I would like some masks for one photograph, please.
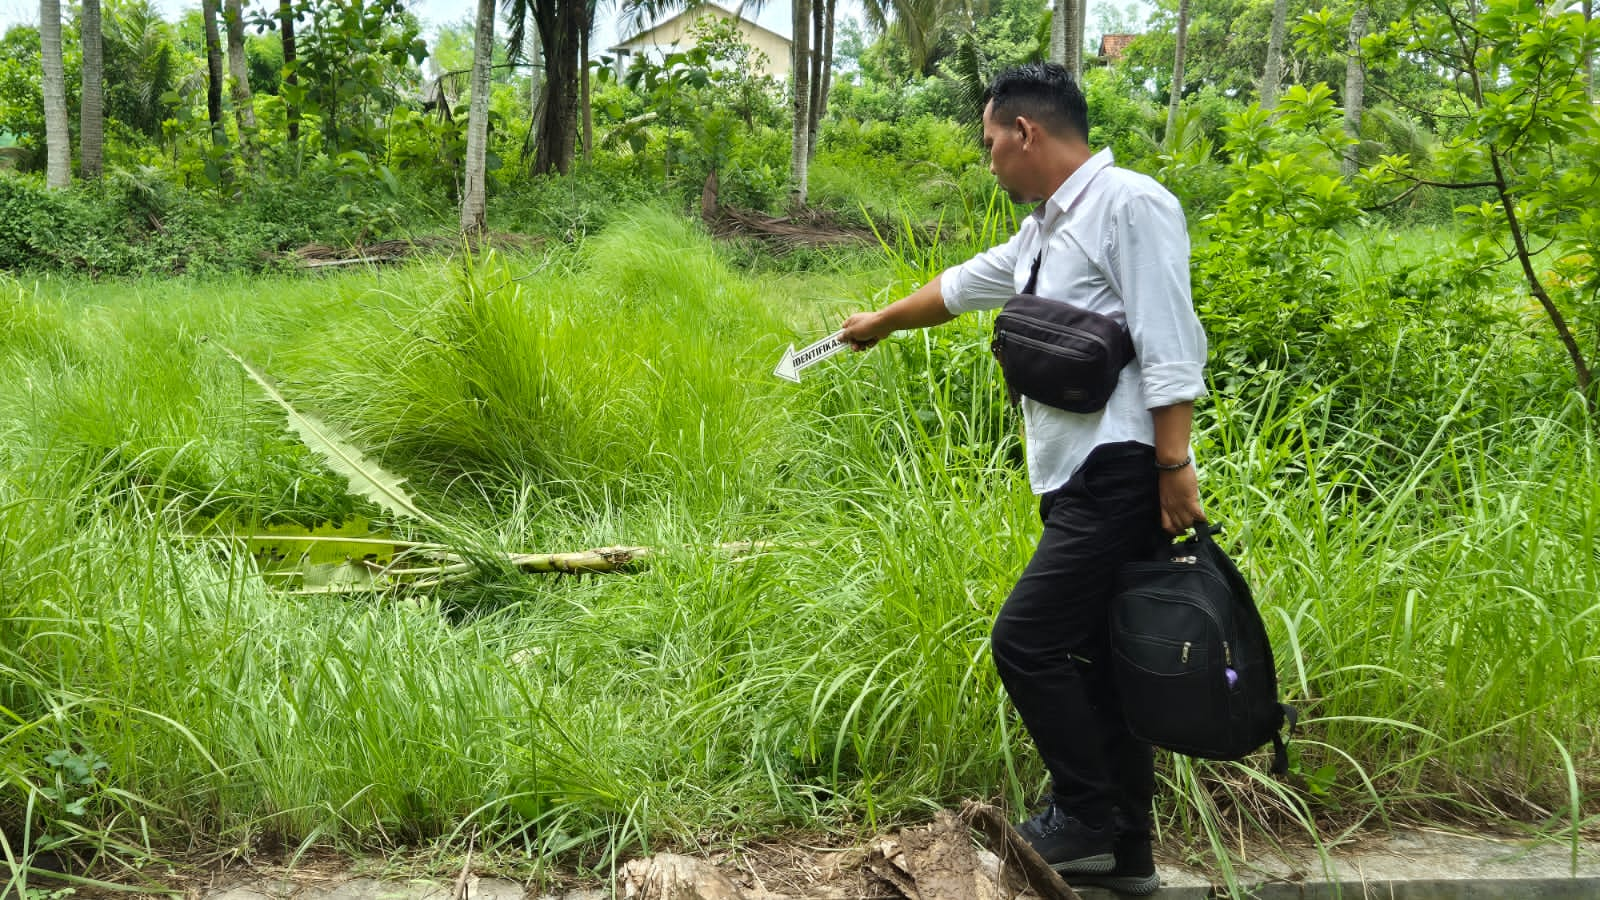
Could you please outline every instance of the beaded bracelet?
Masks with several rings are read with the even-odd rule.
[[[1158,471],[1167,472],[1177,471],[1189,466],[1192,464],[1192,456],[1186,456],[1184,460],[1175,464],[1163,464],[1159,462],[1155,462],[1155,467]]]

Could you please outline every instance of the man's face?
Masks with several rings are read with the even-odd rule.
[[[983,119],[983,145],[990,158],[990,171],[1013,202],[1022,203],[1033,202],[1040,198],[1029,196],[1023,184],[1025,169],[1025,132],[1016,116],[1005,122],[997,122],[992,115],[993,105],[992,101],[985,108]]]

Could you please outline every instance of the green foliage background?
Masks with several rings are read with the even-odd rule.
[[[854,838],[976,795],[1023,808],[1044,786],[986,658],[988,622],[1032,546],[1037,514],[980,315],[826,363],[797,388],[770,377],[777,355],[1006,237],[1022,213],[994,189],[972,127],[973,90],[987,71],[1040,53],[1040,4],[995,3],[979,28],[946,27],[920,69],[892,32],[852,38],[811,165],[811,214],[877,241],[781,249],[749,237],[715,240],[692,214],[713,171],[725,205],[778,214],[787,202],[789,135],[782,87],[735,66],[749,51],[726,33],[625,76],[594,71],[593,148],[571,176],[526,176],[530,83],[508,69],[493,87],[491,224],[539,240],[531,250],[488,256],[459,244],[388,270],[293,273],[295,248],[434,238],[454,230],[464,124],[423,106],[417,23],[392,3],[326,32],[289,88],[272,34],[251,37],[259,130],[213,148],[204,118],[198,17],[167,24],[136,1],[108,5],[109,176],[51,192],[38,176],[37,32],[13,28],[0,43],[0,129],[19,138],[0,174],[0,469],[0,798],[10,889],[26,890],[46,859],[122,873],[188,847],[429,851],[434,866],[469,842],[502,864],[590,869],[666,843],[749,841],[796,829]],[[1169,9],[1162,4],[1126,60],[1084,74],[1095,144],[1174,190],[1190,215],[1195,303],[1211,338],[1211,393],[1195,420],[1206,499],[1256,586],[1303,729],[1285,782],[1242,764],[1161,763],[1163,844],[1233,879],[1240,840],[1334,839],[1395,822],[1464,821],[1570,843],[1595,829],[1600,765],[1592,671],[1600,657],[1600,471],[1593,409],[1549,309],[1565,314],[1582,351],[1598,352],[1592,179],[1600,137],[1579,64],[1596,26],[1528,3],[1496,0],[1476,22],[1505,81],[1476,98],[1407,61],[1448,47],[1448,17],[1429,7],[1380,8],[1362,49],[1376,98],[1354,134],[1343,126],[1341,43],[1349,9],[1301,10],[1289,67],[1302,75],[1270,112],[1250,102],[1266,4],[1200,3],[1180,117],[1166,129]],[[277,593],[227,534],[297,527],[444,541],[472,570],[464,584],[392,597]],[[407,483],[441,527],[385,518],[320,467],[216,344],[240,352]],[[651,546],[649,567],[605,577],[529,577],[509,567],[506,552]],[[1513,266],[1512,215],[1533,247]],[[303,108],[301,141],[287,141],[289,103]]]

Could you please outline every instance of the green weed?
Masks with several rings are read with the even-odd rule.
[[[737,841],[798,827],[859,835],[977,795],[1024,807],[1045,785],[987,659],[987,627],[1038,533],[1014,419],[986,351],[988,323],[980,316],[827,361],[794,387],[769,375],[780,353],[938,269],[939,253],[886,234],[889,261],[816,272],[742,271],[692,223],[644,209],[582,244],[533,254],[442,259],[335,278],[1,285],[14,329],[1,338],[0,486],[0,803],[13,885],[46,847],[85,862],[149,859],[199,838],[217,848],[458,849],[468,836],[499,853],[598,868],[646,848],[705,835]],[[1600,759],[1595,692],[1580,690],[1600,658],[1600,458],[1582,405],[1528,384],[1519,345],[1451,358],[1447,338],[1428,332],[1431,370],[1369,356],[1373,371],[1234,367],[1201,408],[1196,438],[1207,502],[1256,588],[1277,649],[1285,695],[1302,710],[1293,778],[1280,784],[1256,765],[1162,761],[1164,835],[1237,873],[1243,840],[1340,840],[1349,830],[1406,820],[1493,819],[1563,842],[1592,825]],[[464,587],[404,597],[291,596],[270,591],[246,557],[189,536],[259,522],[322,523],[359,515],[406,536],[458,539],[473,556],[644,543],[659,550],[647,569],[600,577],[529,577],[488,566]],[[283,431],[283,416],[212,343],[227,343],[271,375],[289,402],[341,427],[450,529],[441,536],[357,502]],[[988,204],[951,228],[982,241],[1003,214]],[[1354,265],[1351,291],[1393,282],[1385,262]],[[735,560],[715,545],[748,539],[763,544]],[[1388,360],[1414,352],[1398,337]]]

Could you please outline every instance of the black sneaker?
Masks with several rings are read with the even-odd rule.
[[[1153,862],[1152,845],[1148,830],[1130,828],[1119,816],[1114,822],[1115,831],[1114,850],[1115,864],[1111,869],[1093,873],[1073,874],[1070,880],[1073,884],[1103,887],[1125,894],[1144,896],[1154,893],[1161,885]]]
[[[1102,873],[1112,871],[1116,866],[1113,830],[1108,826],[1093,828],[1064,812],[1052,801],[1044,810],[1017,826],[1017,831],[1057,873]]]

